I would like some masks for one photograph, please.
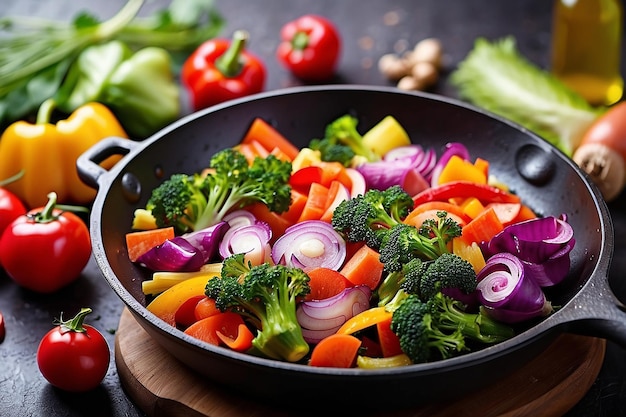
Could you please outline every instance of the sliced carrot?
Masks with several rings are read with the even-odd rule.
[[[354,285],[366,285],[374,291],[380,282],[383,272],[383,268],[384,264],[379,260],[379,253],[365,244],[357,250],[351,258],[349,258],[339,272],[347,278]]]
[[[503,230],[504,227],[502,223],[499,219],[494,209],[492,207],[486,209],[478,216],[463,227],[461,237],[467,244],[471,244],[473,242],[479,243],[488,241],[499,232]]]
[[[275,147],[270,151],[270,154],[274,156],[278,159],[284,161],[289,161],[290,163],[291,159],[280,149],[281,148]]]
[[[307,199],[307,195],[293,189],[292,188],[291,195],[291,203],[288,210],[285,212],[279,215],[292,223],[296,223],[298,220],[306,203]]]
[[[255,140],[268,150],[272,150],[277,146],[291,161],[295,158],[299,151],[299,149],[294,145],[266,121],[260,118],[255,118],[249,128],[241,142],[242,143],[248,143]]]
[[[175,313],[175,320],[177,324],[183,327],[187,327],[197,321],[195,314],[195,308],[199,301],[207,297],[203,295],[197,295],[191,297],[181,305],[178,308]]]
[[[307,274],[310,278],[309,285],[311,289],[310,293],[305,296],[304,301],[319,300],[332,297],[340,293],[353,284],[348,280],[339,272],[330,268],[322,267],[317,267],[307,271]]]
[[[239,325],[245,325],[243,319],[239,314],[231,312],[224,312],[203,319],[195,322],[183,332],[198,339],[214,345],[219,345],[222,340],[218,335],[219,332],[228,337],[235,340],[239,332]]]
[[[266,205],[262,203],[253,203],[245,208],[249,211],[259,220],[267,223],[272,231],[272,237],[271,241],[274,242],[278,237],[283,235],[286,229],[294,223],[281,215],[281,214],[270,211]]]
[[[397,355],[403,353],[398,336],[391,330],[391,316],[387,320],[376,323],[378,337],[383,357],[389,357]]]
[[[409,224],[413,224],[417,223],[411,219],[419,215],[424,212],[433,210],[440,211],[445,211],[448,213],[453,214],[459,217],[464,219],[466,222],[470,220],[464,212],[461,206],[456,205],[448,202],[442,201],[437,201],[435,200],[422,203],[414,207],[412,211],[407,215],[403,222]]]
[[[355,365],[358,352],[361,345],[361,340],[354,336],[345,334],[333,334],[321,340],[313,349],[309,363],[309,366],[343,368],[350,368]]]
[[[250,165],[252,164],[257,155],[252,145],[247,143],[243,143],[236,146],[235,149],[241,153],[242,154],[243,154],[247,161]]]
[[[345,185],[349,190],[352,186],[352,180],[350,176],[346,171],[346,167],[342,164],[338,162],[333,162],[321,161],[316,164],[322,169],[322,177],[320,183],[325,186],[329,187],[332,181],[338,181]]]
[[[345,185],[338,180],[334,180],[330,183],[326,204],[324,210],[324,212],[319,219],[331,223],[333,215],[336,208],[341,202],[350,199],[350,195],[349,190]]]
[[[218,330],[216,333],[221,342],[231,349],[240,352],[244,352],[248,350],[252,347],[252,342],[255,336],[246,325],[242,323],[238,325],[236,333],[233,335],[229,335],[225,334]]]
[[[516,220],[520,212],[521,208],[521,203],[490,203],[484,208],[493,208],[496,214],[504,226],[511,224]]]
[[[215,299],[205,296],[197,302],[194,309],[194,314],[196,321],[209,317],[216,314],[220,313],[220,310],[216,306]]]
[[[162,228],[132,232],[126,233],[126,241],[128,256],[131,262],[136,262],[139,257],[151,249],[161,244],[167,240],[175,237],[174,227],[165,227],[167,228]]]
[[[318,183],[312,183],[307,196],[307,200],[300,216],[298,222],[309,220],[319,220],[324,212],[324,210],[328,196],[328,188]]]

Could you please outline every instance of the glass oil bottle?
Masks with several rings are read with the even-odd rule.
[[[619,0],[555,0],[554,6],[551,53],[551,71],[569,87],[580,94],[593,105],[610,105],[620,100],[623,93],[623,79],[620,72],[621,44],[623,27],[622,6]]]

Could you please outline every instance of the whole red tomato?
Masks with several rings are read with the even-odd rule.
[[[84,392],[96,388],[101,382],[107,373],[110,361],[110,351],[105,338],[97,329],[89,325],[83,324],[84,318],[93,311],[89,308],[83,308],[74,318],[68,321],[63,321],[62,317],[56,322],[57,326],[48,332],[42,339],[37,351],[37,361],[40,371],[49,383],[56,387],[66,391],[75,392]]]
[[[0,263],[8,274],[18,285],[40,293],[51,293],[63,287],[78,278],[89,260],[91,253],[91,243],[88,229],[82,219],[72,212],[60,210],[62,206],[56,206],[56,193],[49,193],[49,203],[43,208],[33,209],[13,221],[4,231],[0,239]]]
[[[329,80],[334,75],[341,51],[341,40],[338,30],[331,21],[321,16],[311,14],[307,14],[285,24],[281,30],[281,41],[277,49],[277,59],[296,76],[302,80],[319,82]]]
[[[26,213],[27,210],[22,202],[16,195],[4,188],[0,187],[0,236],[4,230],[13,220]]]

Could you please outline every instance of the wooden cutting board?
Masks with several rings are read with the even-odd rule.
[[[437,404],[385,414],[390,417],[434,417],[464,415],[468,417],[513,416],[561,416],[577,403],[589,389],[595,380],[603,363],[606,343],[603,339],[565,334],[558,337],[542,354],[520,370],[478,393],[449,404]],[[184,416],[245,417],[250,416],[279,417],[293,415],[289,410],[261,405],[243,398],[195,373],[179,362],[151,338],[136,321],[128,310],[124,308],[116,334],[115,347],[115,360],[121,383],[129,397],[149,416]],[[382,417],[374,414],[369,417]]]

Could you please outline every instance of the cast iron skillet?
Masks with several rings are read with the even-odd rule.
[[[375,393],[376,398],[387,398],[383,405],[386,409],[454,398],[493,383],[505,373],[516,369],[538,354],[561,332],[574,332],[608,338],[626,347],[626,317],[623,306],[610,291],[608,273],[613,253],[613,229],[608,209],[599,192],[573,162],[545,141],[512,123],[451,99],[420,93],[402,92],[392,88],[360,86],[317,86],[294,88],[265,93],[216,106],[184,118],[142,142],[109,138],[87,151],[77,162],[81,179],[98,190],[91,214],[90,227],[95,259],[105,278],[147,332],[176,358],[209,378],[275,404],[289,401],[308,406],[344,403],[353,410],[361,406],[371,409],[378,403],[368,399],[367,393]],[[134,209],[144,206],[152,189],[173,173],[198,171],[207,166],[209,159],[216,151],[238,143],[254,118],[263,117],[297,145],[304,146],[314,137],[322,137],[326,124],[345,113],[350,113],[360,118],[359,130],[364,132],[387,115],[393,115],[406,129],[414,142],[440,150],[447,142],[458,141],[467,145],[473,157],[480,156],[488,160],[492,171],[539,214],[552,215],[566,213],[575,233],[576,245],[571,255],[572,263],[568,281],[547,293],[554,306],[562,306],[556,313],[503,343],[448,360],[384,370],[326,369],[274,361],[233,352],[198,341],[171,327],[146,310],[146,299],[141,291],[141,283],[149,274],[128,260],[123,236],[129,231]],[[112,154],[125,155],[110,171],[103,170],[98,164]]]

